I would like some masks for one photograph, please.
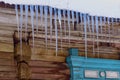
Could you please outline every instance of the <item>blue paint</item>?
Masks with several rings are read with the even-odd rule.
[[[48,19],[47,21],[48,15],[48,7],[46,6],[44,6],[44,10],[45,14],[44,12],[45,16],[44,14],[45,22],[44,20],[45,28],[45,38],[46,48],[47,50],[48,45],[47,41],[48,43],[47,38],[47,25],[48,27],[47,23]]]
[[[120,80],[120,78],[108,78],[106,76],[107,72],[105,71],[114,71],[119,73],[119,77],[120,77],[120,61],[118,60],[103,59],[91,58],[87,58],[87,59],[84,57],[78,56],[78,49],[73,48],[69,49],[69,51],[70,56],[68,56],[66,60],[69,67],[70,68],[71,76],[70,80]],[[86,77],[85,75],[85,71],[87,70],[98,71],[97,76],[98,74],[98,78],[90,77]],[[106,73],[104,74],[106,75],[102,77],[100,74],[102,72]]]
[[[85,13],[83,17],[84,17],[84,28],[85,40],[85,56],[87,59],[87,24],[86,26],[87,15]]]
[[[56,57],[58,54],[57,55],[58,50],[58,35],[57,22],[57,12],[55,7],[54,10],[54,19],[55,27],[55,31],[56,43]]]

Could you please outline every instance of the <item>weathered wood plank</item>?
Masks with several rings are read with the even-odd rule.
[[[62,75],[52,74],[32,74],[32,79],[45,80],[69,80],[69,76]]]
[[[31,60],[29,64],[30,64],[31,67],[41,67],[48,68],[49,67],[54,68],[58,67],[59,69],[59,67],[63,68],[67,66],[66,63],[58,62],[45,61],[39,60]],[[63,66],[58,66],[61,65]],[[58,64],[60,65],[57,65]]]
[[[32,55],[31,58],[31,60],[39,60],[48,61],[61,62],[65,62],[65,57],[59,56],[54,56],[42,55]]]
[[[0,66],[15,66],[14,60],[12,59],[0,59]]]
[[[0,80],[16,80],[17,78],[16,79],[17,75],[16,77],[16,72],[0,72]]]
[[[0,73],[2,71],[11,72],[15,72],[16,70],[17,69],[13,66],[0,66]]]
[[[42,67],[43,68],[33,67],[31,69],[33,74],[34,73],[38,73],[39,75],[39,73],[50,74],[56,74],[69,75],[70,71],[69,73],[69,69],[65,68],[63,69],[59,67],[63,66],[58,64],[60,66],[57,68],[58,67],[54,68],[49,68],[51,67],[46,68]]]
[[[14,52],[14,46],[10,44],[4,43],[0,43],[0,51],[7,52]]]
[[[4,59],[13,60],[14,59],[14,55],[13,52],[0,52],[0,59]]]

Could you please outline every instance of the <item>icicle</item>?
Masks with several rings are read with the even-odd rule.
[[[64,20],[64,26],[65,38],[66,38],[66,19],[65,10],[63,10],[63,14]],[[67,41],[66,39],[64,40]]]
[[[33,47],[33,53],[34,51],[34,6],[32,5],[30,5],[31,18],[32,31],[33,45],[32,43]]]
[[[78,12],[76,12],[76,17],[77,25],[79,23]]]
[[[46,45],[48,45],[47,40],[47,25],[48,27],[47,23],[48,13],[48,7],[46,6],[44,6],[45,16],[45,24],[44,22],[45,26],[45,38],[46,48],[46,50],[48,46]]]
[[[104,17],[104,23],[105,27],[104,25],[104,32],[105,30],[104,34],[107,35],[106,32],[107,32],[106,28],[107,30],[106,25],[106,17]],[[105,39],[107,38],[106,36]]]
[[[86,20],[86,16],[87,18],[86,14],[83,15],[84,19],[84,27],[85,39],[85,56],[87,59],[87,29]]]
[[[91,16],[87,15],[87,21],[89,32],[91,32],[90,23],[90,17]]]
[[[61,19],[61,11],[62,10],[58,9],[58,17],[60,26],[60,30],[61,42],[61,51],[62,49],[62,32]]]
[[[112,27],[111,25],[112,29],[112,34],[114,37],[114,31],[113,22],[113,18],[111,19],[111,23]],[[114,39],[113,40],[114,42]]]
[[[102,17],[100,17],[100,26],[101,30],[100,32],[102,35],[103,30],[102,32]]]
[[[25,5],[25,20],[26,18],[25,25],[25,35],[27,35],[28,24],[28,5]],[[27,40],[27,36],[26,37],[26,42]]]
[[[43,6],[39,6],[40,8],[40,25],[42,28],[43,31],[43,25],[42,27],[43,21]]]
[[[79,24],[78,12],[76,12],[76,29],[77,31],[78,22]]]
[[[38,35],[38,5],[35,5],[35,9],[36,15],[36,29]]]
[[[23,5],[20,5],[20,44],[21,56],[22,54],[22,33],[23,21]]]
[[[98,16],[96,16],[95,19],[96,23],[94,24],[96,24],[96,28],[97,40],[97,52],[99,58],[99,45],[98,36],[99,32],[98,23]]]
[[[118,35],[118,27],[116,27],[116,34],[114,35]],[[115,27],[117,24],[117,18],[115,18]]]
[[[108,17],[107,19],[108,29],[109,41],[110,43],[110,18]]]
[[[90,21],[90,17],[91,16],[87,15],[87,24],[90,34],[91,37],[91,32]]]
[[[15,5],[16,17],[17,24],[18,34],[18,38],[19,36],[19,20],[18,9],[18,5]]]
[[[95,40],[94,33],[95,33],[94,30],[94,18],[95,17],[91,16],[92,25],[92,29],[93,37],[92,35],[93,40],[93,53],[95,56],[95,46],[94,45],[95,45],[94,41],[95,43],[94,38]]]
[[[72,11],[72,22],[74,28],[74,11]]]
[[[52,7],[49,7],[50,17],[50,45],[51,47],[52,39],[52,27],[53,29],[52,22]]]
[[[83,31],[83,15],[84,14],[80,13],[80,17],[81,27],[81,31]],[[82,37],[83,37],[83,36],[82,35]]]
[[[71,34],[70,27],[70,12],[71,11],[67,10],[67,14],[68,20],[68,24],[69,36],[68,35],[69,43],[69,48],[70,46],[70,32]]]
[[[55,30],[56,42],[56,57],[58,54],[57,55],[58,49],[58,35],[57,22],[57,15],[56,8],[54,8],[54,17],[55,21],[54,19],[55,23]]]

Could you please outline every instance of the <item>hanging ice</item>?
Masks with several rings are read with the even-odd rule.
[[[95,26],[96,24],[96,30],[97,42],[97,52],[99,58],[99,43],[98,39],[99,41],[98,36],[99,32],[98,23],[98,16],[95,17],[95,23],[96,21]]]
[[[52,27],[53,29],[52,24],[52,7],[49,7],[50,17],[50,45],[51,47],[52,39]]]
[[[107,25],[108,29],[109,41],[110,43],[110,18],[108,16],[107,20],[107,24],[109,25]]]
[[[91,32],[90,21],[90,17],[91,16],[87,15],[87,24],[90,34],[91,37]]]
[[[103,30],[102,32],[102,17],[100,17],[100,32],[102,35]]]
[[[79,23],[78,12],[76,12],[76,17],[77,25]]]
[[[28,5],[25,5],[25,20],[26,18],[25,25],[25,36],[27,34],[28,24]],[[27,40],[27,35],[26,37],[26,42]]]
[[[43,31],[43,25],[42,27],[43,21],[43,6],[39,6],[40,12],[40,25],[42,28]]]
[[[69,37],[68,35],[69,43],[69,48],[70,46],[70,32],[71,34],[70,25],[70,12],[71,11],[67,10],[67,15],[68,21],[68,25]]]
[[[95,40],[94,33],[95,33],[94,30],[94,23],[95,25],[94,21],[94,17],[92,15],[91,18],[92,26],[92,30],[93,36],[92,34],[93,42],[93,54],[95,54],[95,46],[94,45],[95,43],[94,38]]]
[[[56,57],[58,54],[57,55],[58,50],[58,35],[57,22],[57,15],[56,8],[54,8],[54,18],[55,26],[55,30],[56,42]]]
[[[19,20],[18,9],[18,5],[16,3],[15,7],[16,15],[17,26],[18,32],[18,38],[19,36]]]
[[[113,23],[113,19],[112,17],[111,21],[112,33],[112,37],[114,34],[114,30]],[[113,41],[114,41],[114,40],[113,39]]]
[[[33,47],[33,53],[34,51],[34,6],[32,5],[30,5],[30,9],[31,17],[31,23],[32,29],[32,33],[33,45],[32,43]]]
[[[48,8],[49,7],[45,6],[44,7],[45,17],[44,15],[45,19],[45,24],[44,22],[45,26],[45,40],[46,50],[47,48],[47,44],[48,46],[47,39],[47,25],[48,27],[47,23],[48,13]]]
[[[87,31],[86,18],[87,18],[86,14],[83,14],[84,20],[84,27],[85,39],[85,56],[87,59]]]
[[[78,12],[76,12],[76,29],[77,31],[78,22],[79,24]]]
[[[63,10],[63,14],[64,20],[64,26],[65,38],[66,38],[66,19],[65,10]],[[65,39],[65,40],[66,40],[67,39]]]
[[[106,30],[107,32],[106,28],[107,30],[106,25],[106,17],[104,17],[104,26],[105,24],[104,29],[104,34],[106,35]],[[104,38],[106,39],[107,37]]]
[[[81,27],[80,26],[82,32],[83,30],[83,15],[84,14],[80,13],[80,17]]]
[[[35,9],[36,15],[36,29],[38,35],[38,5],[35,5]]]
[[[74,28],[74,11],[72,11],[72,22]]]
[[[61,40],[61,51],[62,49],[62,32],[61,19],[61,11],[62,10],[58,9],[58,16],[60,28],[60,32]]]
[[[23,21],[23,5],[20,5],[20,44],[21,56],[22,54],[22,33]]]

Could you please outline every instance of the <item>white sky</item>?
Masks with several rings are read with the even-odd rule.
[[[16,4],[14,3],[23,4],[36,4],[41,5],[39,4],[49,5],[60,8],[65,8],[73,10],[82,12],[91,14],[92,15],[105,16],[112,17],[116,17],[120,18],[120,0],[0,0],[1,1],[5,1],[7,3],[12,3]]]

